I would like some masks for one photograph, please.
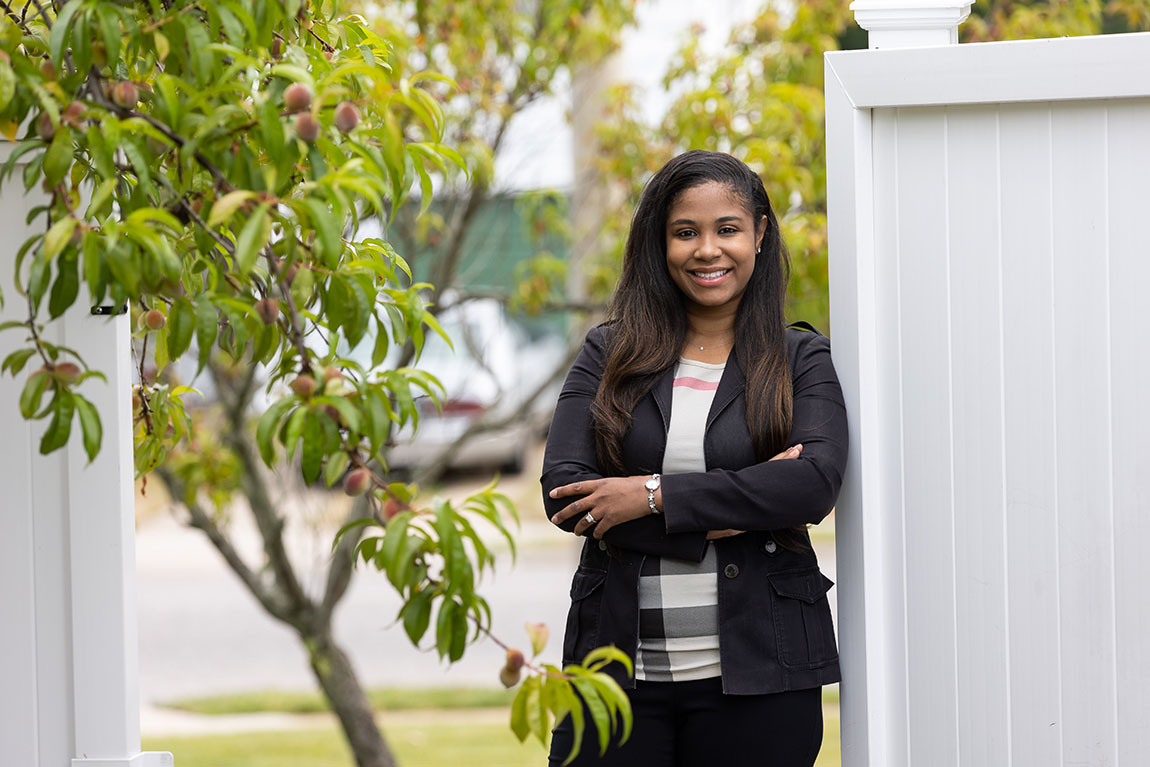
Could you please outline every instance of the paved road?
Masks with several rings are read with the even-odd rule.
[[[138,531],[138,589],[142,699],[149,703],[185,696],[268,688],[301,689],[313,686],[305,655],[293,632],[267,616],[203,538],[165,516],[149,522]],[[504,653],[491,642],[482,642],[471,649],[462,661],[449,668],[439,662],[436,653],[413,650],[401,626],[393,624],[400,603],[383,575],[361,567],[336,615],[336,632],[368,685],[494,684]],[[482,591],[493,609],[494,633],[506,641],[527,645],[523,626],[528,620],[546,622],[556,636],[546,657],[558,663],[559,639],[566,613],[568,585],[577,560],[578,542],[544,529],[556,540],[525,545],[513,569],[508,555],[501,555],[495,576]]]

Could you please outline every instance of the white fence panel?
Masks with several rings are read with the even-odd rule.
[[[1150,563],[1141,546],[1150,536],[1150,409],[1144,391],[1150,372],[1150,323],[1144,301],[1150,278],[1150,246],[1142,233],[1150,199],[1150,35],[830,54],[827,60],[828,148],[831,227],[832,332],[852,420],[852,462],[838,510],[844,766],[1142,765],[1150,751],[1150,601],[1144,597]]]

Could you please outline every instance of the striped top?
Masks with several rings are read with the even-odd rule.
[[[717,566],[714,547],[708,545],[703,561],[699,563],[665,557],[646,556],[639,578],[640,623],[636,678],[649,681],[687,681],[720,676],[718,621]],[[674,374],[671,414],[662,469],[663,474],[705,471],[704,436],[707,416],[725,366],[681,359]]]

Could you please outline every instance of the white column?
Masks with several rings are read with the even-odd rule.
[[[0,527],[0,609],[0,764],[28,767],[142,767],[171,767],[174,758],[167,752],[140,752],[131,421],[129,390],[130,339],[126,316],[107,318],[92,316],[89,302],[82,298],[64,317],[45,328],[44,339],[76,349],[89,365],[107,375],[107,383],[91,378],[77,389],[98,408],[103,425],[103,449],[90,466],[83,450],[79,424],[74,422],[68,447],[44,457],[37,450],[46,422],[25,423],[17,408],[18,395],[31,372],[41,365],[34,358],[17,377],[0,377],[0,488]],[[0,286],[5,298],[0,320],[26,320],[26,303],[13,286],[14,256],[22,241],[43,224],[42,215],[26,226],[26,212],[44,201],[37,189],[25,197],[19,166],[0,191]],[[25,335],[14,328],[0,333],[0,358],[24,345]],[[0,163],[7,159],[12,145],[0,140]]]
[[[71,546],[72,634],[75,746],[72,767],[165,767],[174,761],[169,753],[140,753],[135,547],[131,406],[130,402],[131,360],[129,315],[93,316],[89,301],[81,300],[63,317],[65,344],[80,351],[89,366],[106,374],[109,383],[90,378],[81,390],[99,411],[103,427],[102,450],[89,465],[76,423],[68,447],[67,498]]]
[[[966,2],[959,0],[854,0],[850,6],[859,25],[868,31],[869,48],[880,49],[937,46],[958,43],[958,26],[968,18],[973,0]]]

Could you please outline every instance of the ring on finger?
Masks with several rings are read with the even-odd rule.
[[[583,519],[590,525],[593,525],[597,523],[597,521],[594,517],[591,512],[587,512]]]

